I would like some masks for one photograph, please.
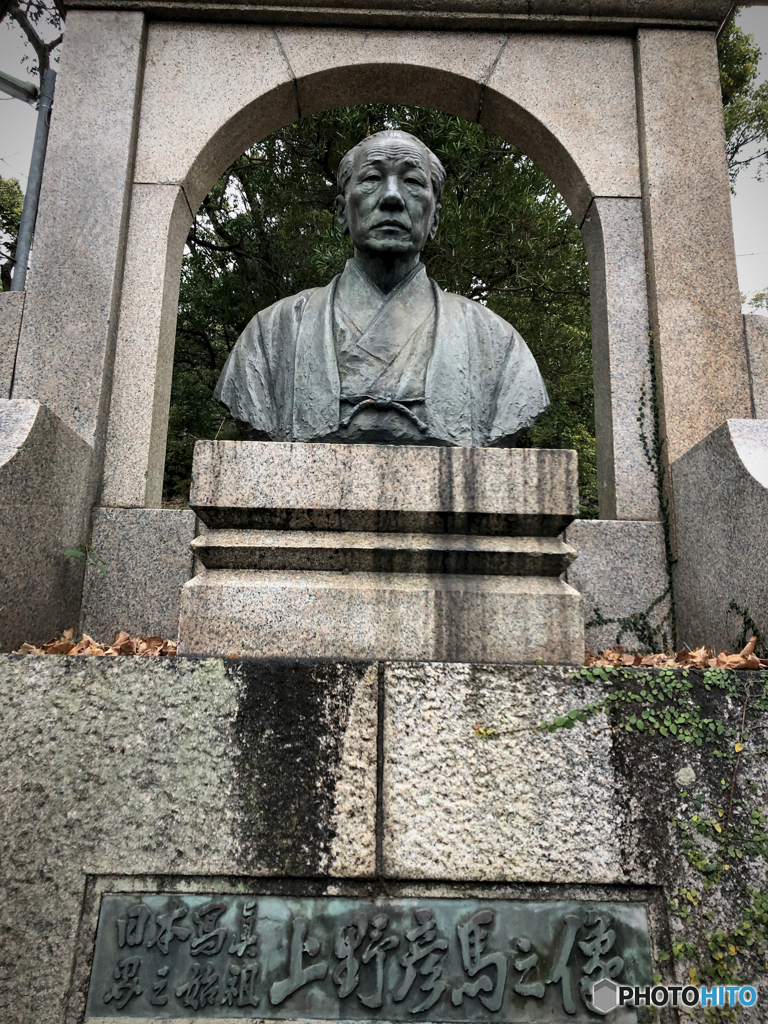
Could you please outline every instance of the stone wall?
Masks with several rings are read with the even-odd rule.
[[[648,905],[653,952],[670,946],[665,900],[693,881],[671,818],[692,813],[685,791],[721,796],[724,765],[693,745],[611,731],[605,717],[549,734],[528,727],[599,699],[610,687],[575,679],[561,668],[421,663],[347,663],[221,659],[108,659],[0,656],[0,770],[4,826],[0,842],[5,939],[0,956],[0,1015],[5,1024],[73,1024],[81,1022],[100,895],[103,891],[218,891],[467,895],[634,900]],[[765,765],[750,761],[749,773],[759,791],[755,797],[740,780],[735,795],[760,807],[767,781]],[[742,709],[714,692],[706,697],[711,713],[737,725]],[[754,746],[766,745],[766,715],[750,710],[747,721]],[[764,884],[765,862],[746,861],[739,870],[754,886]],[[476,734],[475,724],[500,734],[486,741]],[[726,921],[727,905],[712,906]]]

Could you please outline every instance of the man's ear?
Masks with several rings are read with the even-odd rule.
[[[340,194],[336,196],[336,211],[338,224],[343,234],[348,234],[348,227],[346,211],[346,200],[344,195]]]
[[[435,237],[439,224],[439,216],[441,208],[441,204],[437,202],[434,213],[428,236],[430,241]]]

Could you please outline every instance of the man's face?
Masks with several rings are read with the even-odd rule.
[[[338,212],[340,226],[349,232],[356,248],[372,255],[402,255],[419,253],[437,230],[439,210],[433,191],[426,155],[419,147],[406,141],[387,139],[364,145],[357,153],[351,177],[347,185],[344,197],[339,197]]]

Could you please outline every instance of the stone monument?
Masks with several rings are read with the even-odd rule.
[[[234,347],[215,392],[254,437],[278,443],[208,442],[196,446],[191,504],[211,530],[192,543],[205,569],[183,589],[180,634],[184,652],[293,656],[580,662],[584,650],[580,596],[559,578],[575,555],[556,535],[577,515],[576,459],[570,452],[481,451],[490,445],[508,449],[548,405],[546,389],[530,350],[515,329],[481,304],[442,291],[428,276],[419,255],[437,230],[445,171],[436,156],[412,134],[387,130],[365,138],[340,160],[337,217],[354,242],[354,257],[330,284],[284,299],[253,318]]]
[[[344,443],[298,443],[292,409],[308,363],[294,361],[289,417],[253,442],[200,445],[191,500],[203,525],[193,547],[205,569],[184,590],[181,630],[186,649],[265,656],[157,659],[0,656],[0,872],[6,940],[0,944],[0,1016],[5,1024],[96,1024],[101,1021],[290,1019],[550,1024],[554,1021],[640,1023],[650,1008],[597,1006],[597,986],[649,986],[654,968],[681,988],[698,962],[661,954],[708,937],[679,894],[707,887],[715,843],[724,863],[732,828],[764,831],[766,717],[753,676],[751,703],[713,686],[701,706],[723,721],[724,740],[750,735],[732,765],[733,822],[717,818],[725,761],[654,729],[623,731],[609,697],[617,683],[560,666],[509,663],[575,659],[584,626],[576,595],[558,576],[573,554],[558,538],[578,510],[574,455],[492,446],[514,440],[514,427],[481,416],[468,444],[441,434],[431,389],[444,309],[465,304],[435,293],[435,342],[419,396],[397,367],[345,393],[349,366],[308,437]],[[5,649],[90,620],[128,627],[131,606],[176,609],[179,580],[190,573],[195,514],[160,508],[178,280],[190,219],[221,173],[248,147],[281,126],[330,107],[366,102],[420,104],[473,120],[518,146],[552,178],[586,237],[591,282],[601,520],[574,522],[567,535],[582,552],[569,579],[608,620],[640,613],[666,586],[665,525],[671,527],[678,622],[724,643],[731,599],[765,617],[768,511],[766,325],[742,319],[731,226],[715,34],[733,10],[730,0],[537,0],[524,5],[438,0],[361,5],[162,0],[70,0],[28,292],[0,301],[0,639]],[[731,893],[764,888],[764,858],[743,856],[705,903],[723,936],[743,919]],[[650,388],[649,328],[653,336],[662,459],[673,499],[663,525],[640,407]],[[61,551],[80,538],[105,559],[107,574],[80,599],[80,571]],[[310,295],[280,314],[296,320],[296,352],[312,309]],[[743,1024],[764,1024],[766,989],[761,994]],[[324,362],[331,383],[340,366],[335,342]],[[606,709],[570,729],[576,708]]]

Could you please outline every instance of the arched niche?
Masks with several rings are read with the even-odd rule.
[[[527,153],[555,183],[585,234],[592,282],[597,436],[601,516],[656,519],[655,494],[636,425],[636,399],[647,363],[647,322],[632,42],[620,37],[320,29],[155,22],[149,27],[101,499],[104,506],[155,507],[160,505],[181,259],[192,215],[221,173],[251,144],[302,116],[329,108],[367,102],[401,103],[431,107],[483,124]],[[619,379],[613,369],[617,359],[623,370]]]

